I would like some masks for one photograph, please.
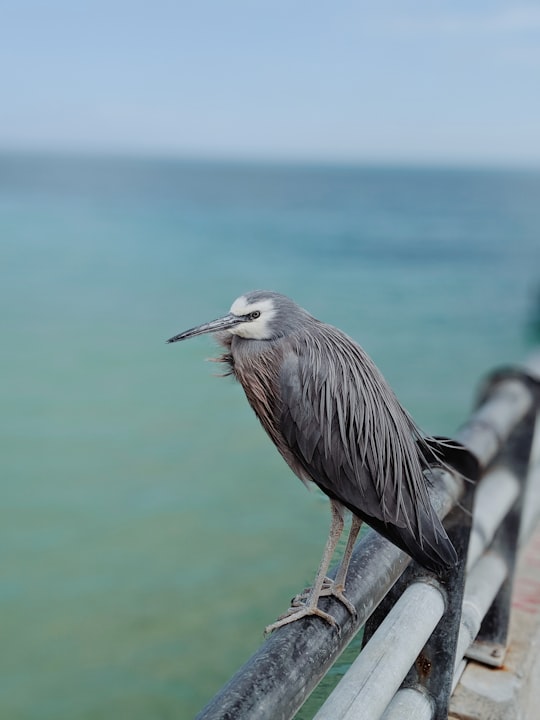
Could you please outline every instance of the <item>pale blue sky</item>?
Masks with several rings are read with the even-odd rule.
[[[344,1],[302,0],[201,0],[197,2],[118,0],[0,0],[0,149],[54,149],[286,159],[405,162],[511,163],[540,165],[540,3],[415,0]]]

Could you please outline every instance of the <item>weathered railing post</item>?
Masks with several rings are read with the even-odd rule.
[[[398,598],[350,669],[316,716],[316,720],[351,720],[358,717],[377,718],[384,716],[384,720],[430,720],[434,717],[445,718],[450,691],[464,666],[463,656],[480,629],[480,621],[487,612],[508,574],[504,560],[491,550],[482,556],[495,534],[498,526],[519,494],[519,490],[508,473],[490,471],[488,475],[487,498],[482,488],[483,505],[475,515],[475,544],[468,556],[462,552],[461,572],[470,567],[472,573],[468,576],[466,613],[459,607],[453,618],[450,611],[449,617],[433,624],[434,636],[423,649],[410,634],[409,630],[418,624],[418,617],[425,617],[425,626],[432,623],[433,610],[445,591],[440,582],[435,593],[416,593],[422,599],[413,610],[403,601],[409,590]],[[529,413],[534,414],[536,399],[530,388],[514,375],[494,383],[480,406],[456,436],[456,440],[470,451],[482,469],[486,470],[519,425]],[[405,679],[400,690],[391,698],[388,692],[397,679],[394,667],[399,656]],[[410,654],[406,645],[418,645],[418,657],[408,674],[404,661]],[[406,636],[398,642],[395,629],[387,624],[390,617],[400,618]],[[465,510],[471,501],[466,488],[464,497],[454,497]],[[375,614],[380,619],[394,600],[391,596]],[[408,581],[404,579],[390,594],[397,596]],[[423,571],[412,568],[408,579],[413,579]],[[426,582],[414,582],[409,588],[427,586]],[[459,654],[452,662],[448,661],[456,647]],[[368,622],[367,637],[377,622]],[[470,533],[465,519],[465,543]],[[460,596],[462,589],[459,584],[453,600]],[[443,627],[449,640],[445,648]],[[417,639],[425,643],[423,633]],[[443,654],[446,662],[438,662]],[[443,637],[436,638],[443,630]],[[446,626],[451,620],[453,627]]]
[[[453,681],[456,650],[460,624],[466,573],[466,563],[473,513],[474,492],[479,473],[479,466],[472,455],[464,453],[458,469],[467,480],[463,485],[463,490],[458,503],[445,518],[445,528],[456,550],[459,560],[458,564],[437,575],[429,572],[416,563],[411,563],[405,572],[369,619],[364,632],[363,647],[367,644],[378,627],[394,604],[413,583],[422,582],[434,585],[440,592],[444,601],[444,614],[404,680],[402,688],[423,688],[431,700],[433,720],[447,720]]]
[[[534,394],[536,401],[514,429],[492,464],[508,471],[517,479],[520,489],[516,499],[497,530],[490,548],[505,561],[507,569],[506,577],[492,605],[484,619],[476,639],[466,653],[467,657],[495,667],[502,667],[506,650],[514,575],[518,554],[518,547],[532,444],[535,429],[540,393],[540,382],[524,370],[511,368],[497,371],[488,377],[479,400],[479,404],[484,401],[494,386],[509,379],[519,380]]]

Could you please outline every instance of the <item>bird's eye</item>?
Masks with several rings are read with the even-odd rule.
[[[250,320],[254,320],[260,317],[261,313],[260,311],[254,311],[250,313]]]

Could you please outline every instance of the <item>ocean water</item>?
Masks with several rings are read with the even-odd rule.
[[[522,360],[534,339],[528,327],[540,283],[540,172],[526,171],[263,165],[147,159],[0,155],[2,491],[0,532],[3,555],[0,589],[0,717],[16,720],[66,720],[191,718],[263,641],[262,630],[314,576],[327,532],[330,514],[324,496],[307,490],[290,472],[256,422],[239,386],[203,360],[216,352],[211,337],[168,347],[163,340],[182,330],[225,313],[236,296],[256,287],[286,292],[320,319],[336,324],[358,340],[373,357],[411,413],[428,433],[451,434],[468,417],[481,376],[494,367]]]

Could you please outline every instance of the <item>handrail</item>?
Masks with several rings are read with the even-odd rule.
[[[396,663],[400,670],[391,681],[388,672],[382,672],[376,686],[377,709],[363,705],[363,717],[375,719],[385,712],[384,719],[412,717],[392,710],[403,705],[405,698],[413,717],[443,718],[462,657],[478,632],[480,609],[485,614],[495,599],[499,619],[508,624],[508,590],[511,586],[535,418],[539,409],[540,353],[523,369],[508,369],[492,374],[485,384],[477,409],[455,437],[474,456],[484,474],[476,489],[482,502],[476,504],[469,544],[470,520],[466,507],[472,503],[475,488],[458,474],[441,473],[431,492],[432,504],[457,535],[451,538],[468,560],[461,563],[460,576],[443,578],[441,586],[431,573],[420,570],[405,553],[371,530],[358,542],[352,558],[347,583],[347,596],[358,611],[355,619],[340,602],[330,597],[320,599],[320,607],[335,616],[337,629],[310,616],[276,630],[199,714],[197,720],[290,720],[357,632],[371,619],[365,637],[372,637],[355,662],[373,672],[367,649],[374,640],[388,644],[384,629],[398,616],[400,622],[418,622],[417,604],[410,602],[411,593],[422,595],[422,638],[414,649],[411,634],[407,635],[408,650]],[[426,657],[446,657],[446,666],[424,677],[417,662],[408,670],[436,625],[438,629],[429,642],[443,642],[445,653],[425,647]],[[499,652],[506,639],[506,627],[483,639],[480,646]],[[323,709],[315,717],[346,720],[347,715]],[[442,607],[443,620],[438,624],[437,612],[431,613],[432,606]],[[391,699],[406,675],[405,687]],[[352,702],[366,702],[357,691]],[[469,573],[462,602],[466,567]],[[444,690],[434,693],[433,681]],[[374,644],[369,652],[378,652]],[[432,618],[428,621],[428,605]]]

